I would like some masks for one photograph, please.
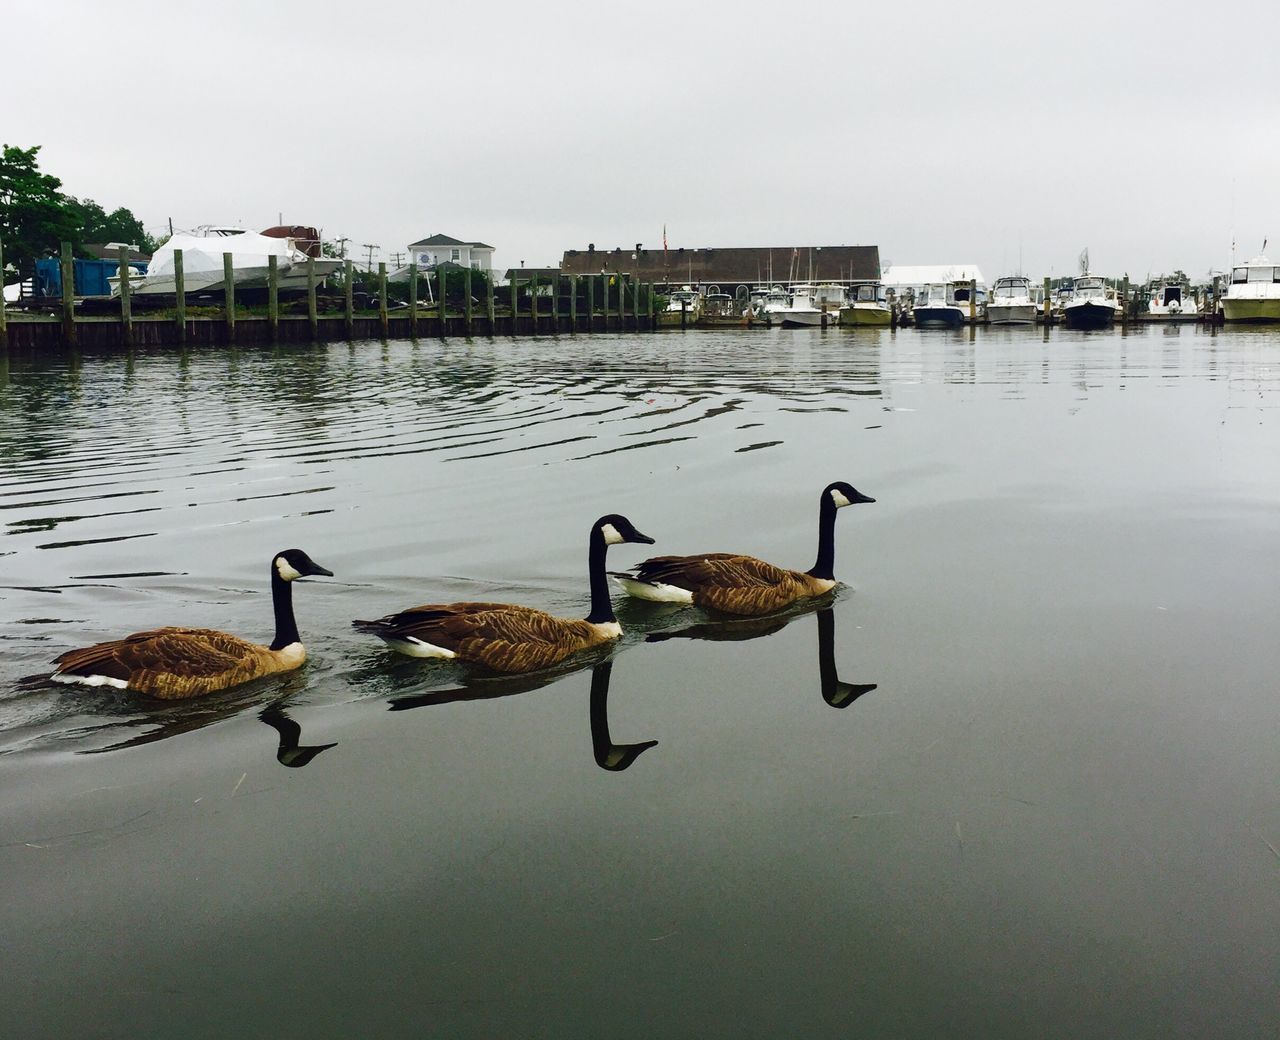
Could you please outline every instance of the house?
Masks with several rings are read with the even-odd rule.
[[[464,242],[444,234],[437,234],[408,245],[407,249],[411,260],[421,269],[430,269],[441,263],[451,263],[489,273],[492,269],[493,247],[480,242]]]
[[[880,270],[878,246],[802,246],[644,249],[639,243],[632,249],[597,250],[593,244],[586,250],[566,250],[560,268],[565,275],[597,275],[603,273],[629,275],[641,281],[664,285],[718,286],[731,293],[734,285],[778,284],[802,282],[825,282],[852,283],[878,280]]]

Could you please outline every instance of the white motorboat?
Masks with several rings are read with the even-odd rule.
[[[1231,280],[1221,301],[1223,320],[1230,322],[1272,323],[1280,321],[1280,266],[1275,265],[1263,254],[1244,263],[1233,266]]]
[[[308,283],[308,257],[292,238],[261,235],[240,228],[204,227],[194,233],[173,235],[153,253],[146,274],[129,278],[131,296],[176,294],[175,252],[180,249],[183,255],[183,284],[186,295],[223,291],[225,285],[224,253],[231,253],[234,285],[238,289],[267,288],[270,256],[276,256],[278,288],[282,291],[306,290]],[[317,280],[322,280],[343,265],[341,259],[317,258],[315,264]],[[119,277],[114,275],[109,280],[113,297],[119,295]]]
[[[1194,295],[1184,283],[1177,281],[1157,281],[1151,285],[1148,301],[1148,314],[1154,317],[1176,317],[1182,315],[1194,316],[1199,314],[1199,305]]]
[[[1102,277],[1085,274],[1076,278],[1070,299],[1063,306],[1062,314],[1064,325],[1070,329],[1096,330],[1111,327],[1119,313],[1119,306],[1113,293],[1109,291]]]
[[[815,302],[815,287],[811,285],[798,285],[793,288],[788,306],[776,311],[771,318],[783,327],[815,327],[823,325],[826,314]]]
[[[786,290],[777,285],[766,290],[759,299],[758,307],[755,307],[757,317],[771,324],[776,324],[780,322],[782,313],[790,307],[790,296]]]
[[[1032,293],[1031,279],[1021,276],[1005,276],[997,279],[986,303],[986,318],[989,324],[1034,324],[1036,317],[1036,305]]]

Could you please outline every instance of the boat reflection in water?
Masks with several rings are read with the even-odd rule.
[[[654,739],[633,743],[614,743],[608,725],[607,704],[613,661],[608,658],[592,666],[589,715],[593,757],[600,768],[614,773],[628,769],[642,753],[659,743]],[[517,695],[548,686],[564,677],[563,671],[537,676],[504,677],[495,679],[479,679],[472,685],[392,698],[389,702],[389,711],[400,711],[433,705]]]
[[[839,679],[834,650],[834,613],[829,605],[817,607],[810,603],[806,609],[762,618],[740,619],[706,622],[673,631],[652,633],[645,637],[647,642],[657,642],[675,638],[684,638],[717,641],[736,641],[763,638],[779,631],[803,614],[813,612],[817,615],[819,672],[822,698],[829,706],[840,709],[846,708],[864,694],[876,689],[878,684],[853,684],[844,682]]]

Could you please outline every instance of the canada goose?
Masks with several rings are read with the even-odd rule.
[[[826,486],[820,500],[818,551],[815,565],[807,573],[783,569],[750,556],[725,553],[654,557],[633,568],[634,574],[622,573],[613,576],[630,596],[655,602],[689,603],[732,615],[764,615],[781,609],[794,602],[829,592],[836,584],[833,573],[835,516],[838,509],[852,504],[875,502],[843,481]]]
[[[353,621],[354,628],[382,638],[393,650],[415,657],[456,659],[466,663],[480,663],[497,672],[526,672],[553,666],[571,654],[619,638],[622,632],[614,614],[605,567],[607,546],[626,542],[652,544],[655,540],[638,532],[624,516],[609,514],[594,522],[589,537],[589,568],[591,611],[584,620],[563,619],[526,606],[480,602],[422,605],[372,621]]]
[[[269,648],[217,630],[171,627],[135,633],[122,639],[66,652],[55,659],[54,681],[134,690],[162,699],[184,699],[223,690],[266,675],[297,669],[307,658],[297,630],[292,605],[291,581],[310,575],[334,576],[299,549],[289,549],[275,555],[271,562],[271,587],[276,626],[275,637]]]

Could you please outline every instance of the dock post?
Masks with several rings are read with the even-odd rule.
[[[509,285],[510,293],[511,327],[510,331],[512,336],[517,335],[517,320],[518,309],[517,282],[514,273]]]
[[[623,276],[620,272],[616,277],[618,292],[618,331],[621,332],[625,330],[625,305],[626,287],[624,281]]]
[[[1121,308],[1122,324],[1127,324],[1129,319],[1129,293],[1130,285],[1127,273],[1122,280],[1121,297]]]
[[[271,339],[273,343],[278,342],[279,328],[279,304],[278,291],[279,287],[278,266],[278,258],[276,254],[269,254],[268,259],[268,319]]]
[[[74,310],[74,268],[70,243],[62,242],[60,266],[62,285],[62,322],[64,343],[75,346],[76,336]]]
[[[595,287],[594,279],[589,275],[584,276],[587,292],[587,326],[586,331],[590,333],[594,331]]]
[[[578,280],[576,275],[569,275],[570,296],[569,305],[569,324],[571,333],[577,331],[577,302]]]
[[[495,295],[492,269],[486,273],[486,313],[488,325],[488,337],[493,338],[495,331]]]
[[[977,313],[976,306],[976,278],[969,279],[969,322],[971,325],[976,324]]]
[[[464,308],[465,318],[465,334],[468,339],[472,338],[473,326],[472,279],[472,267],[466,266],[464,273],[464,290],[465,304]]]
[[[116,248],[115,255],[119,257],[119,265],[116,273],[120,280],[120,325],[124,333],[124,346],[133,347],[133,294],[129,288],[129,275],[133,274],[133,270],[129,264],[129,246],[121,246]],[[74,280],[74,263],[73,265],[72,280]]]
[[[348,340],[353,339],[354,329],[354,304],[353,293],[354,267],[352,259],[345,259],[344,264],[345,318],[345,333]]]
[[[647,295],[648,299],[647,304],[649,323],[649,331],[656,331],[655,305],[654,294],[654,284],[649,282]]]
[[[687,300],[683,298],[681,300],[681,316],[680,325],[683,332],[687,327]]]
[[[227,344],[234,344],[235,340],[236,314],[233,255],[229,252],[223,252],[224,301],[224,320],[227,336]]]
[[[821,307],[820,318],[821,328],[826,329],[828,325],[828,317],[827,304],[824,302]]]
[[[316,272],[316,258],[308,256],[307,261],[307,294],[308,318],[310,333],[313,342],[318,339],[317,281]]]
[[[388,335],[389,322],[388,313],[387,280],[386,262],[380,262],[378,273],[379,299],[379,316],[381,336],[385,339]]]
[[[418,334],[418,272],[416,263],[410,263],[409,268],[409,330],[411,339],[416,339]]]
[[[1043,284],[1044,288],[1043,295],[1043,311],[1044,323],[1047,327],[1051,321],[1051,279],[1046,275]]]
[[[436,266],[437,275],[438,303],[437,307],[439,322],[439,334],[440,338],[446,338],[448,333],[447,326],[447,270],[442,266]]]
[[[7,349],[7,319],[5,309],[5,303],[3,292],[0,290],[0,349]],[[0,240],[0,274],[4,271],[3,251],[3,244]],[[0,275],[0,289],[3,285],[3,279]]]
[[[553,279],[551,283],[552,289],[552,329],[553,335],[558,335],[560,330],[560,308],[559,304],[560,278],[557,274]]]
[[[531,275],[529,292],[530,296],[532,324],[532,332],[535,337],[538,333],[538,322],[539,312],[537,292],[538,282],[536,272]]]
[[[639,331],[640,327],[640,295],[641,285],[637,277],[633,282],[633,306],[632,310],[633,322],[633,327],[635,331]]]
[[[175,303],[176,327],[179,345],[186,345],[185,273],[183,250],[175,248],[174,253]],[[121,266],[127,266],[127,250],[121,248]]]

